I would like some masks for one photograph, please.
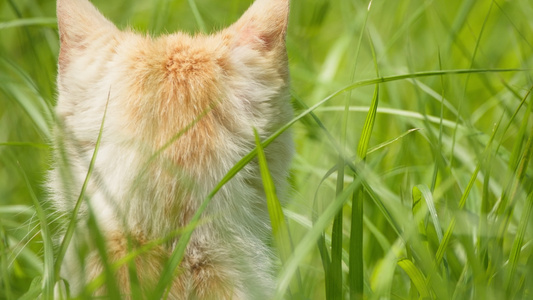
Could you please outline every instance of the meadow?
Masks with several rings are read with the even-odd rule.
[[[296,118],[283,128],[292,130],[297,147],[290,175],[292,192],[280,215],[267,172],[263,172],[266,191],[273,208],[272,222],[277,232],[273,238],[280,254],[276,299],[533,299],[533,163],[533,124],[531,91],[533,87],[533,2],[529,0],[328,0],[292,1],[287,43],[292,81],[291,95]],[[50,141],[56,92],[57,57],[59,49],[54,0],[1,0],[0,5],[0,299],[49,299],[59,278],[54,266],[58,251],[53,242],[58,223],[49,205],[43,183],[50,164]],[[95,5],[120,28],[129,27],[155,35],[178,30],[188,32],[213,32],[234,22],[250,4],[252,0],[141,0],[119,1],[92,0]],[[260,164],[268,171],[261,155],[265,143],[241,161],[245,163],[258,155]]]

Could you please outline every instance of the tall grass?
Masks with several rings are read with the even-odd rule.
[[[533,121],[531,100],[533,55],[533,2],[526,0],[486,0],[338,1],[317,0],[313,1],[292,1],[288,44],[292,81],[293,103],[296,111],[294,119],[274,135],[258,143],[258,148],[241,160],[212,192],[210,198],[245,165],[259,155],[274,232],[274,247],[281,253],[276,298],[305,299],[524,299],[533,298],[533,237],[531,215],[533,207]],[[9,0],[0,3],[0,299],[51,297],[60,278],[54,265],[61,259],[61,247],[52,247],[59,217],[49,207],[43,187],[44,176],[49,165],[51,128],[53,116],[58,41],[54,17],[55,1]],[[94,0],[95,4],[118,25],[156,34],[177,30],[210,32],[234,22],[251,1],[177,1],[112,1]],[[289,129],[293,131],[297,148],[290,179],[293,189],[289,201],[280,211],[262,150],[278,135]],[[156,292],[163,296],[196,222],[201,222],[199,211],[190,227],[180,229],[181,240],[164,271]],[[88,288],[87,293],[109,278],[105,276]],[[137,254],[133,254],[117,264],[129,264]],[[207,198],[201,210],[210,204]],[[106,266],[111,272],[117,265]]]

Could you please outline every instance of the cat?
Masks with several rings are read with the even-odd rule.
[[[289,10],[289,0],[256,0],[238,21],[227,28],[210,35],[177,33],[156,37],[119,29],[107,19],[87,0],[57,0],[59,37],[57,123],[54,133],[54,162],[49,175],[49,186],[53,204],[60,214],[72,217],[95,153],[95,158],[77,219],[77,226],[61,267],[61,277],[68,281],[73,295],[79,294],[105,270],[105,263],[116,264],[134,250],[144,249],[135,257],[132,270],[123,264],[113,274],[123,298],[130,298],[135,282],[148,299],[179,239],[179,230],[187,227],[191,218],[212,190],[235,164],[255,147],[254,127],[261,138],[268,137],[292,118],[289,90],[288,58],[285,44]],[[195,228],[168,291],[168,299],[267,299],[272,297],[275,287],[273,254],[270,248],[270,224],[258,162],[252,161],[235,175],[212,199]],[[287,177],[293,150],[292,135],[287,131],[265,148],[268,164],[279,198],[284,199],[288,188]],[[98,251],[94,226],[88,226],[92,215],[106,246],[105,257]],[[110,290],[105,285],[95,289],[94,295],[106,295]]]

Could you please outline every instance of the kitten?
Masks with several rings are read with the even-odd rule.
[[[199,206],[232,166],[255,147],[253,128],[264,138],[270,135],[291,119],[292,111],[289,101],[289,79],[285,40],[289,7],[289,0],[257,0],[234,25],[211,35],[177,33],[153,37],[119,29],[109,21],[87,0],[57,0],[57,12],[60,40],[57,113],[58,121],[55,132],[54,167],[49,176],[53,202],[61,214],[71,216],[88,172],[99,134],[102,134],[93,170],[78,217],[77,228],[62,265],[61,276],[69,281],[74,294],[80,293],[85,285],[102,274],[105,261],[97,250],[93,231],[88,224],[91,210],[106,246],[105,257],[110,264],[116,263],[132,251],[159,239],[168,239],[136,256],[133,271],[122,265],[114,274],[121,294],[127,298],[131,295],[132,282],[137,282],[146,296],[153,289],[179,238],[176,233],[187,225]],[[272,257],[269,247],[270,224],[257,162],[251,162],[220,190],[210,203],[194,231],[170,288],[169,299],[263,299],[271,297],[275,287]],[[290,133],[285,133],[265,149],[269,165],[279,196],[283,197],[293,147]],[[100,287],[95,294],[106,295],[106,287]]]

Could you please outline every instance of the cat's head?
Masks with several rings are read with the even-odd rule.
[[[181,165],[206,163],[220,151],[238,151],[242,145],[253,143],[253,126],[265,137],[289,120],[292,114],[288,98],[288,70],[285,43],[289,6],[288,0],[257,0],[235,24],[212,35],[177,33],[153,37],[128,30],[120,30],[108,20],[87,0],[57,0],[57,11],[61,47],[59,62],[58,88],[59,94],[57,112],[66,129],[83,145],[93,145],[97,137],[106,106],[107,114],[105,121],[104,139],[110,142],[134,140],[147,145],[154,151],[163,147],[169,148],[165,152],[170,159]]]

